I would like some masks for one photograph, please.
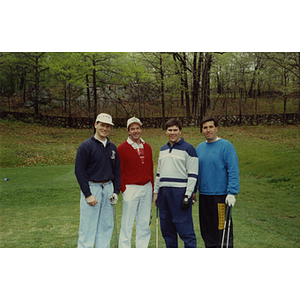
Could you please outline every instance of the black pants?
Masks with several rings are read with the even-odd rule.
[[[199,194],[199,217],[200,229],[201,235],[204,241],[206,248],[221,248],[222,236],[224,227],[225,217],[225,212],[226,208],[225,199],[227,195],[205,195]],[[231,223],[229,235],[229,240],[228,247],[233,249],[233,229],[232,218]],[[226,227],[224,242],[224,247],[226,247],[227,235],[227,229]]]

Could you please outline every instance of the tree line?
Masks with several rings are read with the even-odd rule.
[[[207,111],[218,104],[226,108],[230,99],[238,99],[240,104],[250,98],[274,97],[280,95],[285,114],[287,99],[292,96],[297,102],[297,109],[300,110],[300,52],[281,53],[277,52],[228,52],[222,53],[216,52],[116,52],[18,52],[6,53],[0,52],[0,86],[1,110],[15,110],[30,109],[38,115],[43,107],[55,111],[58,115],[94,117],[103,109],[110,111],[114,117],[145,116],[146,107],[150,105],[159,107],[159,113],[165,120],[166,112],[174,107],[175,103],[184,109],[185,117],[201,118],[206,115]]]

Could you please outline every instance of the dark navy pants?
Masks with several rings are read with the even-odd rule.
[[[184,199],[186,188],[161,187],[158,194],[157,203],[159,209],[160,223],[162,235],[165,241],[167,248],[178,248],[178,238],[177,233],[184,242],[184,248],[196,248],[197,244],[196,237],[193,226],[192,211],[192,205],[186,210],[182,210],[181,207],[182,200]]]

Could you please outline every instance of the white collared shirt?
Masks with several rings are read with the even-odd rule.
[[[138,150],[144,148],[144,145],[142,145],[146,142],[141,138],[140,139],[141,143],[139,145],[130,139],[130,138],[129,136],[127,140],[128,144],[129,144],[136,150],[137,150],[139,154],[140,151]]]

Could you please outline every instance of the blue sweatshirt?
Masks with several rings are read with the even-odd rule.
[[[121,183],[120,168],[120,162],[116,146],[107,139],[106,147],[98,140],[93,136],[86,140],[78,147],[77,152],[75,163],[75,174],[77,178],[80,188],[86,198],[92,195],[89,186],[89,181],[107,181],[112,180],[114,187],[114,193],[119,194],[120,190]]]
[[[199,162],[198,185],[199,193],[206,195],[225,195],[229,194],[236,195],[239,191],[239,165],[236,151],[233,145],[228,140],[220,139],[212,143],[202,142],[204,143],[199,144],[196,150]]]

